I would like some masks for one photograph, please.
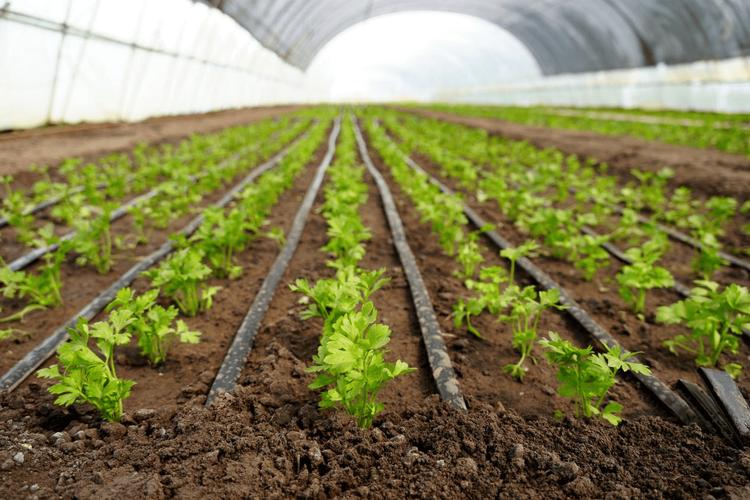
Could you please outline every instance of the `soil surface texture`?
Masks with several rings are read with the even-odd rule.
[[[452,411],[434,395],[382,413],[369,430],[360,430],[343,413],[318,410],[315,395],[306,389],[305,362],[276,342],[264,348],[264,359],[256,365],[255,381],[220,399],[207,410],[200,397],[178,408],[169,404],[156,409],[143,408],[127,415],[122,424],[101,424],[84,408],[64,411],[51,405],[52,398],[36,386],[0,399],[1,498],[258,498],[332,498],[440,498],[509,496],[523,498],[748,498],[750,494],[750,452],[728,447],[717,438],[703,434],[697,426],[679,426],[658,418],[643,417],[624,421],[617,429],[605,423],[523,417],[497,403],[494,407],[469,397],[469,412]],[[264,380],[294,380],[270,391]]]

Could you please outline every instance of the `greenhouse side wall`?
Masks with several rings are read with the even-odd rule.
[[[312,99],[303,73],[260,45],[252,36],[227,16],[202,4],[186,0],[134,1],[100,0],[72,0],[51,2],[43,0],[6,1],[0,13],[0,130],[32,127],[50,123],[66,123],[140,120],[152,116],[199,112],[245,106],[299,102]]]
[[[664,65],[644,68],[555,76],[500,85],[446,89],[435,98],[444,101],[485,103],[513,105],[605,106],[610,107],[668,109],[684,109],[733,113],[750,112],[750,58],[743,57],[717,61],[705,61],[681,65],[668,66]]]

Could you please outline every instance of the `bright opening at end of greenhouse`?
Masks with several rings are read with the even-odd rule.
[[[439,100],[441,95],[489,86],[493,84],[536,79],[541,76],[540,70],[529,50],[507,31],[483,19],[462,14],[428,11],[387,14],[364,21],[345,30],[325,45],[309,66],[308,75],[312,82],[327,90],[326,98],[335,101]]]

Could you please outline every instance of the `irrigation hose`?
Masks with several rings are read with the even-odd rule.
[[[408,282],[433,377],[441,398],[460,410],[467,409],[454,369],[444,341],[433,305],[416,262],[415,257],[408,243],[403,225],[391,192],[384,178],[370,158],[365,141],[355,119],[354,128],[361,157],[375,181],[383,204],[387,220],[391,231],[393,243],[397,251]]]
[[[261,325],[277,287],[298,246],[308,218],[326,171],[334,156],[337,138],[341,127],[341,116],[335,120],[329,139],[327,151],[317,170],[315,175],[295,216],[285,244],[270,269],[237,331],[207,396],[206,405],[211,405],[222,392],[232,392],[246,363],[247,357],[252,348],[254,339]]]

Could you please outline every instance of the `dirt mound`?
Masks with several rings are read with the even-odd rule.
[[[201,406],[205,396],[197,396],[179,409],[175,405],[154,410],[142,409],[125,417],[123,424],[100,423],[86,408],[62,410],[52,406],[50,396],[38,405],[40,387],[33,385],[18,394],[3,396],[0,402],[0,464],[3,476],[0,498],[35,497],[97,498],[128,497],[235,498],[243,496],[288,497],[464,497],[571,497],[625,498],[634,497],[746,497],[750,495],[750,452],[730,448],[718,439],[704,434],[696,427],[682,427],[658,418],[627,419],[618,429],[599,422],[520,417],[511,411],[470,400],[470,410],[464,414],[451,409],[432,396],[401,411],[382,413],[371,430],[360,430],[341,412],[323,412],[316,407],[315,395],[305,389],[309,379],[302,362],[279,344],[270,344],[264,359],[246,372],[244,384],[234,395],[223,395],[212,409]],[[274,385],[279,380],[294,381]]]

